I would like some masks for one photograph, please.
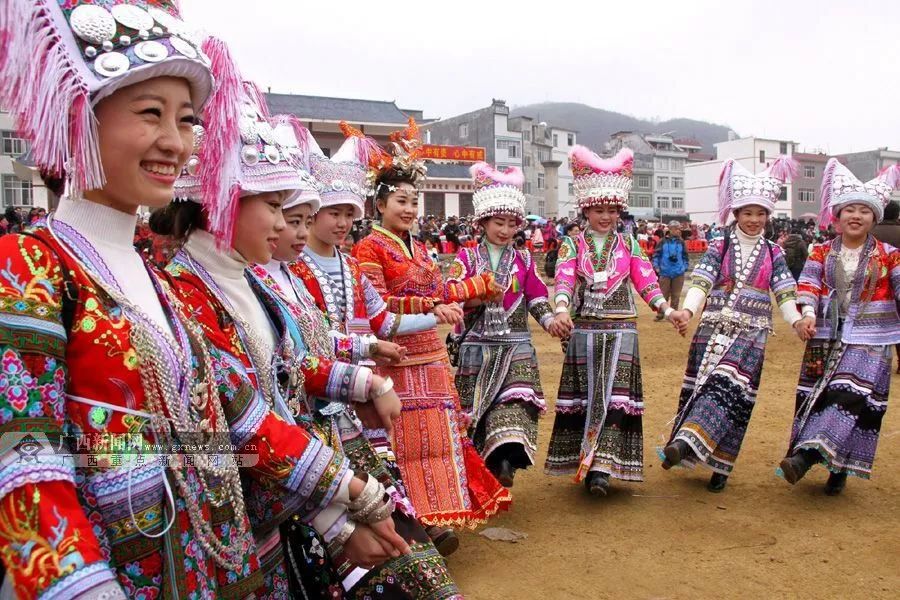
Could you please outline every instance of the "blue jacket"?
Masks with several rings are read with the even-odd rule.
[[[680,237],[676,238],[669,236],[657,247],[653,254],[652,261],[653,266],[661,277],[674,278],[682,275],[689,269],[689,260],[688,255],[684,241]]]

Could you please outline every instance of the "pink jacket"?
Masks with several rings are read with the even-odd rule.
[[[612,259],[607,267],[604,293],[609,299],[620,298],[625,300],[610,303],[603,318],[632,318],[637,316],[629,286],[631,282],[646,303],[655,311],[665,301],[659,287],[657,277],[651,264],[635,239],[630,236],[616,233],[611,251]],[[566,237],[560,247],[555,278],[555,300],[567,302],[570,307],[574,306],[580,287],[593,285],[595,280],[590,248],[591,241],[589,232],[583,232],[574,238]]]

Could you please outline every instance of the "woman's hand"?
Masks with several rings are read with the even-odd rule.
[[[381,366],[390,366],[399,364],[406,356],[406,348],[399,345],[388,341],[379,340],[375,352],[371,357],[374,362]]]
[[[567,336],[571,332],[572,324],[569,314],[567,313],[558,313],[549,324],[547,330],[549,334],[560,339]]]
[[[456,325],[462,323],[463,319],[463,310],[455,303],[453,304],[440,304],[434,307],[433,312],[440,324]]]
[[[795,332],[802,341],[807,341],[813,338],[817,332],[815,325],[815,318],[808,316],[802,318],[794,323],[793,327]]]
[[[370,402],[356,403],[354,407],[357,415],[366,427],[370,429],[384,428],[390,436],[393,428],[393,420],[399,418],[401,412],[402,404],[394,389],[390,390],[379,396],[375,396],[385,383],[385,379],[373,374],[370,389]]]
[[[383,544],[381,538],[369,526],[362,524],[356,524],[354,531],[343,547],[343,554],[348,561],[360,567],[368,569],[378,566],[395,556],[392,552],[397,552],[392,546]]]
[[[668,320],[672,323],[674,327],[683,338],[686,335],[687,329],[691,316],[690,310],[676,310],[669,314]]]

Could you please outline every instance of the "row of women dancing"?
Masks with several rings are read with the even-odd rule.
[[[383,147],[344,124],[345,144],[329,158],[294,117],[271,115],[257,87],[243,79],[222,41],[193,36],[172,2],[133,0],[110,5],[85,1],[8,0],[0,11],[0,101],[10,109],[47,181],[64,189],[56,212],[24,233],[0,237],[0,435],[0,531],[4,594],[27,598],[460,598],[443,558],[459,546],[453,528],[476,526],[510,505],[515,472],[535,463],[538,417],[546,410],[527,315],[567,344],[546,471],[573,474],[594,495],[606,495],[612,478],[640,482],[643,466],[641,369],[632,288],[683,335],[691,318],[700,315],[664,467],[702,462],[714,470],[711,488],[721,490],[736,460],[758,388],[774,295],[783,315],[807,343],[789,448],[780,469],[791,484],[818,462],[832,471],[828,490],[839,491],[848,473],[868,477],[888,396],[890,345],[900,342],[900,254],[867,234],[899,178],[897,167],[864,185],[835,161],[827,166],[823,223],[836,218],[843,235],[813,252],[796,288],[779,249],[761,236],[791,162],[783,158],[757,177],[728,161],[721,181],[721,216],[737,223],[702,257],[682,311],[669,307],[637,242],[615,230],[631,186],[633,156],[626,150],[609,161],[580,146],[571,155],[576,197],[589,229],[562,243],[552,298],[529,253],[511,244],[525,214],[521,172],[474,165],[474,210],[484,235],[478,247],[460,250],[446,278],[409,231],[418,214],[418,187],[427,174],[414,121]],[[145,262],[131,242],[139,206],[153,207],[152,228],[180,248],[163,271]],[[346,256],[338,249],[372,196],[381,223]],[[446,342],[437,335],[439,324],[456,327]]]

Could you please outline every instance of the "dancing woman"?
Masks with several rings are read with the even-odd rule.
[[[510,504],[511,498],[486,468],[465,433],[466,424],[461,417],[458,396],[451,377],[447,349],[434,327],[420,332],[394,336],[394,340],[406,349],[407,355],[399,366],[379,368],[378,372],[391,377],[403,404],[403,410],[394,430],[393,446],[406,488],[422,522],[434,526],[475,526]],[[354,246],[354,254],[366,276],[385,301],[390,312],[402,314],[433,314],[440,323],[458,324],[462,319],[462,312],[456,302],[495,295],[498,290],[491,274],[484,274],[456,283],[443,284],[439,267],[429,257],[423,245],[408,234],[418,212],[418,184],[423,174],[420,152],[407,150],[397,161],[390,155],[379,159],[382,166],[375,188],[376,207],[381,216],[381,225],[374,225],[372,233]],[[451,533],[430,531],[439,548],[446,543],[448,552],[458,545]]]
[[[708,487],[709,491],[721,493],[733,468],[746,431],[759,387],[766,344],[772,325],[770,293],[774,295],[783,317],[792,326],[798,325],[801,317],[796,305],[795,285],[780,247],[764,237],[766,223],[773,211],[782,186],[797,169],[792,159],[778,158],[770,168],[756,176],[731,160],[725,162],[719,184],[719,216],[723,227],[732,216],[735,222],[723,239],[713,242],[694,270],[684,306],[685,321],[702,310],[700,324],[693,338],[673,430],[665,449],[664,470],[683,462],[687,465],[704,464],[713,471]]]
[[[6,570],[5,591],[22,598],[240,597],[273,593],[261,576],[257,547],[251,535],[237,467],[230,451],[221,451],[219,464],[181,449],[199,440],[224,445],[239,438],[258,442],[242,423],[232,419],[215,394],[216,355],[207,351],[198,327],[178,318],[179,303],[169,295],[166,279],[145,262],[132,245],[138,206],[162,207],[172,200],[175,178],[190,155],[194,139],[193,125],[213,86],[208,62],[171,1],[98,3],[7,0],[0,5],[0,95],[24,136],[32,140],[32,156],[41,170],[67,183],[56,213],[26,233],[0,238],[0,348],[5,372],[0,388],[0,424],[5,430],[0,491],[0,550]],[[14,432],[29,432],[18,443],[7,439]],[[296,448],[308,447],[309,436],[296,438]]]
[[[798,300],[803,316],[802,327],[809,339],[803,359],[796,395],[796,409],[787,457],[781,462],[781,471],[788,482],[795,485],[814,464],[821,464],[831,471],[824,491],[830,495],[839,494],[845,486],[848,474],[868,479],[871,475],[881,426],[889,398],[892,346],[900,342],[900,318],[897,304],[900,300],[900,250],[873,238],[872,227],[881,220],[892,191],[900,185],[900,166],[892,166],[865,185],[836,159],[830,159],[824,171],[819,226],[825,228],[834,221],[840,234],[834,239],[813,248],[798,282]]]
[[[633,237],[615,232],[620,212],[626,209],[628,194],[632,184],[633,153],[626,148],[611,159],[604,160],[584,146],[575,146],[570,155],[578,204],[587,223],[587,230],[577,236],[565,238],[559,252],[556,275],[555,300],[560,322],[572,334],[566,350],[556,408],[556,416],[545,469],[550,474],[574,473],[576,482],[583,482],[593,496],[607,495],[610,477],[630,481],[641,481],[643,477],[643,437],[642,433],[643,393],[636,323],[637,315],[631,285],[651,308],[671,321],[683,333],[685,327],[675,322],[681,315],[668,306],[662,295],[652,266]]]
[[[475,220],[484,232],[483,240],[476,248],[460,250],[450,268],[447,282],[456,282],[490,272],[505,293],[498,300],[485,303],[479,299],[467,301],[465,326],[468,331],[459,351],[460,356],[456,379],[462,407],[470,417],[469,434],[475,446],[491,471],[504,487],[512,487],[515,471],[533,466],[537,443],[538,417],[546,410],[537,363],[537,357],[528,326],[528,313],[546,330],[558,337],[565,333],[549,304],[547,287],[539,277],[531,252],[513,247],[513,236],[523,223],[525,215],[525,199],[521,190],[523,175],[517,168],[502,173],[483,162],[472,166],[475,192],[473,198]]]

